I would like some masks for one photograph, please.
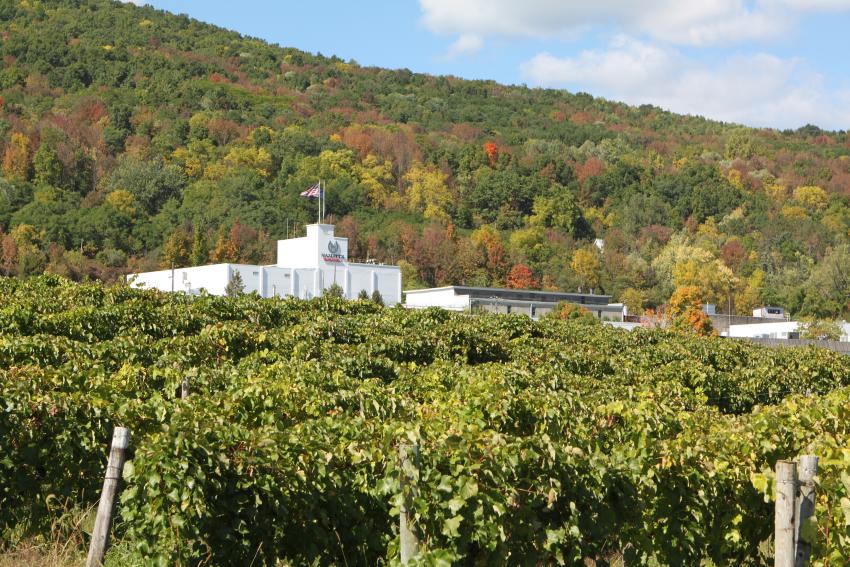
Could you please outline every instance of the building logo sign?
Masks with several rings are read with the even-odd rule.
[[[327,248],[329,253],[323,253],[322,256],[323,260],[327,262],[341,263],[346,260],[345,256],[340,253],[341,249],[340,244],[336,241],[329,241]]]

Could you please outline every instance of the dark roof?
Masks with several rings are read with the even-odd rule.
[[[573,303],[591,305],[608,305],[612,296],[591,294],[514,289],[461,286],[447,286],[442,288],[410,290],[406,293],[412,293],[438,290],[453,289],[457,295],[467,295],[475,299],[502,299],[520,301],[534,301],[555,303],[563,301]]]

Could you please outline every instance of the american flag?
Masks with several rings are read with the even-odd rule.
[[[304,191],[299,194],[303,197],[313,198],[321,196],[321,188],[320,183],[316,183],[308,188]]]

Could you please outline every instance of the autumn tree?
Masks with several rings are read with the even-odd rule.
[[[490,141],[484,144],[484,150],[488,158],[489,163],[491,167],[495,166],[498,160],[499,154],[499,148],[495,142]]]
[[[713,335],[714,331],[710,318],[702,309],[702,301],[699,288],[694,286],[683,286],[676,289],[670,299],[668,312],[672,319],[673,328],[684,331],[694,332],[700,335]]]
[[[189,259],[189,252],[191,244],[190,239],[184,230],[179,228],[173,231],[163,246],[161,257],[160,267],[165,269],[173,267],[185,267]]]
[[[30,171],[30,140],[28,136],[21,132],[13,132],[7,145],[4,156],[3,165],[3,170],[6,177],[21,180],[28,180]]]
[[[507,278],[507,287],[511,289],[536,289],[539,285],[530,268],[524,264],[516,264],[511,269]]]
[[[483,249],[485,263],[485,267],[490,277],[492,285],[498,285],[503,282],[508,270],[507,254],[500,234],[490,226],[484,226],[473,232],[470,238],[475,244]]]
[[[555,307],[551,313],[550,316],[563,320],[591,322],[597,322],[597,319],[585,308],[576,304],[568,302],[559,302]]]
[[[381,208],[396,208],[400,203],[399,196],[396,188],[391,161],[382,160],[373,154],[368,154],[361,163],[354,166],[353,170],[360,183],[366,190],[370,202],[375,206]]]
[[[219,233],[218,239],[214,248],[210,255],[210,260],[214,263],[223,263],[236,262],[238,259],[238,249],[232,238],[223,229]]]
[[[751,275],[744,280],[742,288],[735,296],[734,302],[737,313],[743,315],[747,315],[751,314],[753,309],[760,307],[763,303],[762,295],[763,295],[765,283],[765,272],[760,269],[755,269]]]
[[[601,261],[599,251],[595,246],[589,246],[579,249],[574,252],[570,265],[572,269],[578,276],[582,285],[582,289],[586,288],[593,290],[599,287],[601,271]]]
[[[451,192],[446,184],[446,174],[433,166],[427,166],[417,163],[406,173],[403,179],[407,186],[406,193],[409,210],[416,212],[421,212],[426,219],[449,223],[450,218],[447,210],[452,204],[453,200]]]
[[[0,270],[2,270],[2,275],[11,276],[15,274],[15,270],[18,258],[18,248],[14,238],[8,234],[4,234],[0,240]]]
[[[119,189],[111,192],[105,197],[105,203],[116,211],[130,217],[136,215],[137,211],[135,204],[135,199],[133,195],[127,191]]]
[[[825,190],[817,186],[802,186],[796,188],[793,193],[793,199],[810,212],[818,212],[823,210],[828,205],[828,196]]]
[[[647,301],[647,295],[644,291],[633,288],[627,288],[619,294],[619,300],[626,306],[629,315],[633,315],[635,316],[642,315]]]

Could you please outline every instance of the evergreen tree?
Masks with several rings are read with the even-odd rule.
[[[228,297],[236,297],[243,294],[245,287],[244,282],[239,271],[233,271],[229,281],[225,288],[225,292]]]
[[[358,300],[369,300],[369,293],[364,289],[363,289],[359,292],[358,296]]]
[[[378,290],[375,290],[372,294],[371,299],[374,303],[380,306],[384,306],[385,304],[383,298],[381,294]]]

